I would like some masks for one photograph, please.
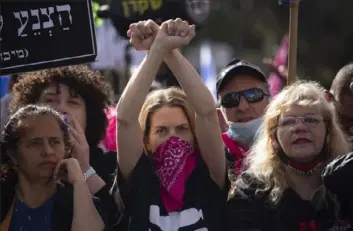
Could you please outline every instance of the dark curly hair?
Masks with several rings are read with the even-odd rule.
[[[91,147],[95,147],[105,135],[105,129],[107,125],[107,119],[104,110],[110,103],[109,99],[110,93],[110,88],[101,75],[84,65],[66,66],[65,67],[41,70],[42,71],[30,72],[26,73],[20,76],[18,83],[15,84],[12,92],[13,96],[10,106],[10,112],[13,113],[25,105],[37,103],[44,89],[53,84],[62,84],[66,85],[74,92],[79,94],[85,102],[87,119],[86,138],[88,143]]]

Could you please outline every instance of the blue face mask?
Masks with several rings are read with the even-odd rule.
[[[257,131],[261,125],[263,121],[263,117],[259,117],[259,118],[247,122],[239,123],[233,122],[229,122],[229,129],[227,133],[229,137],[230,137],[240,144],[246,147],[249,147],[253,142]]]

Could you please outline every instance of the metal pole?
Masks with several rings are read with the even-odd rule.
[[[296,80],[297,58],[297,51],[298,29],[298,18],[299,4],[299,0],[291,0],[290,3],[290,12],[289,31],[289,35],[288,66],[288,72],[287,85],[289,85],[295,82]]]

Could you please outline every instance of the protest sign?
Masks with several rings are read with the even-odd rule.
[[[114,25],[121,36],[126,36],[126,32],[130,24],[138,21],[151,19],[160,23],[166,20],[180,18],[189,22],[189,24],[195,24],[197,30],[198,29],[202,28],[206,23],[210,14],[211,0],[141,0],[122,0],[118,1],[111,1],[109,5],[109,16],[112,20]]]
[[[11,73],[22,72],[74,64],[85,63],[95,61],[97,54],[91,0],[76,0],[71,2],[67,1],[51,2],[5,2],[0,4],[0,75]]]

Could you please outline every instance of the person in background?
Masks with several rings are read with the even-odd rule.
[[[107,123],[107,118],[104,110],[109,104],[109,87],[100,74],[83,65],[77,65],[43,70],[34,72],[30,72],[23,74],[17,84],[14,85],[13,92],[13,99],[10,105],[11,113],[15,113],[20,108],[29,104],[46,105],[56,110],[65,116],[68,123],[74,144],[73,148],[78,150],[73,157],[77,159],[84,175],[92,195],[100,198],[109,215],[109,221],[116,223],[117,219],[115,216],[120,214],[113,199],[109,194],[114,178],[113,174],[116,170],[117,164],[117,157],[116,152],[105,152],[97,146],[103,138],[105,134]]]
[[[108,121],[108,125],[107,125],[105,137],[99,145],[99,147],[103,149],[106,153],[108,151],[112,151],[116,152],[117,150],[117,143],[116,134],[117,124],[116,113],[117,115],[116,107],[112,106],[105,109],[105,112],[107,116]],[[150,91],[159,90],[157,89],[162,89],[162,84],[154,80],[151,86]]]
[[[220,108],[218,109],[220,124],[228,123],[228,130],[222,136],[226,149],[227,160],[230,170],[234,171],[233,173],[237,175],[243,170],[243,161],[246,152],[251,146],[257,131],[263,120],[263,115],[270,99],[269,90],[266,77],[259,68],[248,62],[243,60],[233,60],[225,67],[221,71],[217,80],[216,88],[218,101]]]
[[[8,120],[9,116],[9,106],[12,96],[11,92],[12,92],[13,85],[17,82],[19,75],[15,74],[11,75],[10,75],[8,84],[7,88],[7,92],[0,100],[0,107],[1,105],[0,112],[0,131],[2,131],[2,129],[5,125]]]
[[[298,82],[286,88],[275,97],[269,105],[264,117],[264,123],[259,131],[257,139],[247,157],[248,167],[233,185],[226,211],[226,231],[255,230],[271,231],[288,230],[351,230],[350,217],[340,211],[340,204],[328,189],[322,185],[321,171],[337,156],[348,154],[350,146],[337,121],[335,108],[333,104],[327,101],[323,88],[315,82]]]
[[[334,96],[337,103],[337,108],[339,120],[343,128],[348,135],[353,138],[353,93],[351,87],[353,84],[353,64],[348,64],[340,69],[333,81],[331,87],[330,91]]]
[[[263,64],[268,67],[268,68],[270,72],[267,79],[268,79],[268,83],[270,91],[271,97],[273,97],[279,93],[284,87],[285,86],[287,81],[288,71],[286,65],[287,65],[288,53],[288,49],[289,39],[288,35],[285,35],[282,39],[281,43],[274,58],[273,59],[269,58],[267,58],[263,59]]]
[[[117,108],[118,127],[117,131],[118,147],[118,183],[126,209],[126,215],[129,222],[129,230],[137,231],[174,230],[186,231],[191,230],[203,230],[218,231],[221,227],[222,209],[226,201],[228,189],[225,157],[214,99],[197,72],[187,60],[176,49],[188,44],[195,35],[195,27],[180,19],[165,21],[160,27],[151,20],[139,22],[131,25],[128,34],[131,38],[130,42],[135,48],[149,51],[137,72],[132,76],[120,99]],[[164,60],[168,65],[184,90],[175,87],[153,91],[148,94],[152,82],[155,77],[159,67]]]
[[[105,226],[102,217],[105,217],[99,205],[99,201],[93,202],[92,197],[81,170],[80,165],[76,159],[71,158],[71,150],[75,152],[83,150],[71,149],[69,128],[60,114],[48,107],[41,107],[33,105],[28,105],[11,116],[9,121],[4,128],[0,141],[1,153],[2,153],[0,167],[1,201],[0,231],[38,230],[45,231],[49,230],[58,231],[103,231]]]

